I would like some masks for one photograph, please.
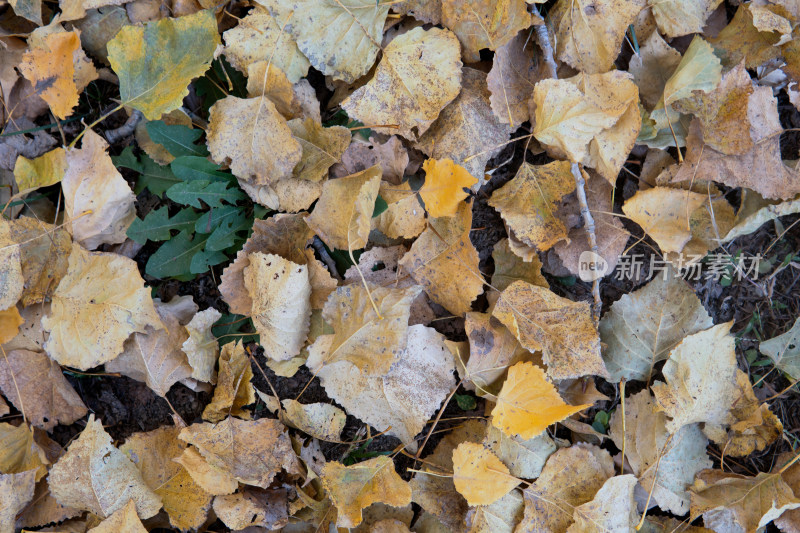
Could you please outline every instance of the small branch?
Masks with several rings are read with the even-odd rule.
[[[546,24],[536,24],[534,26],[539,46],[542,50],[545,63],[548,68],[548,73],[550,78],[557,78],[557,66],[554,57],[554,51],[549,36]],[[534,4],[532,7],[534,13],[540,16],[538,9]]]
[[[128,136],[133,134],[136,127],[143,118],[143,114],[135,109],[123,125],[117,128],[108,130],[105,132],[105,136],[108,142],[112,144]]]
[[[340,281],[343,279],[337,270],[335,262],[326,249],[319,237],[315,236],[311,244],[313,248],[319,255],[321,259],[328,269],[333,277]]]
[[[589,209],[585,189],[585,181],[582,172],[578,163],[572,163],[571,168],[572,173],[575,179],[576,187],[576,191],[580,206],[580,210],[584,223],[584,227],[587,234],[591,251],[595,254],[599,255],[595,229],[595,224],[591,213]],[[594,300],[593,314],[596,322],[600,320],[600,314],[602,307],[599,288],[599,278],[592,281],[592,292]]]

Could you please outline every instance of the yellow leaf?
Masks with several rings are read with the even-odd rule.
[[[56,117],[62,119],[67,118],[78,103],[79,91],[73,78],[75,71],[73,60],[73,54],[80,49],[80,39],[77,31],[52,33],[46,36],[35,46],[29,51],[24,54],[23,59],[19,66],[20,72],[33,84],[34,92],[47,102]]]
[[[20,191],[32,191],[38,188],[53,185],[61,181],[67,169],[66,153],[63,148],[58,147],[34,159],[29,159],[21,155],[17,157],[14,168],[14,174],[18,187]]]
[[[107,518],[126,504],[130,499],[134,500],[139,518],[151,518],[163,507],[160,498],[145,484],[140,473],[126,455],[113,446],[110,436],[105,432],[100,421],[94,419],[94,415],[90,415],[86,427],[51,469],[48,481],[52,494],[61,504],[89,511],[103,518]]]
[[[465,61],[472,63],[480,60],[480,50],[486,48],[495,50],[508,42],[521,30],[528,28],[533,22],[532,16],[528,12],[525,0],[500,0],[496,1],[484,0],[442,0],[442,23],[456,34],[461,42]]]
[[[236,416],[249,420],[250,412],[242,408],[255,402],[255,393],[251,381],[253,377],[250,361],[246,354],[243,343],[239,340],[234,343],[229,343],[223,346],[219,359],[219,376],[212,400],[205,408],[203,412],[203,419],[212,422],[218,422],[229,416]]]
[[[23,324],[24,320],[21,316],[16,306],[12,306],[7,309],[0,312],[0,345],[4,344],[16,337],[19,332],[19,326]]]
[[[453,451],[453,480],[456,490],[465,497],[469,505],[490,505],[519,485],[520,481],[510,474],[507,467],[501,462],[493,452],[481,444],[463,442]]]
[[[219,495],[230,494],[236,491],[238,487],[238,481],[225,470],[215,467],[208,463],[194,447],[186,447],[183,452],[173,460],[184,467],[194,481],[206,492],[213,495]]]
[[[194,78],[202,75],[208,68],[216,48],[220,43],[216,20],[212,10],[205,10],[179,18],[168,18],[146,23],[142,26],[125,25],[107,45],[109,62],[120,81],[120,95],[123,104],[131,106],[141,111],[148,120],[158,120],[162,115],[180,107],[183,99],[188,93],[188,85]]]
[[[400,135],[414,141],[426,131],[439,115],[440,111],[459,94],[461,79],[460,51],[457,39],[450,31],[436,28],[425,30],[419,26],[395,38],[385,47],[382,58],[372,79],[343,102],[342,107],[350,116],[366,124],[375,125],[372,129],[380,133]],[[379,127],[383,125],[397,125],[397,128]],[[361,2],[370,0],[355,0]]]
[[[131,498],[125,506],[116,511],[98,525],[88,530],[88,532],[95,533],[146,533],[147,531],[138,517],[135,502]]]
[[[591,315],[590,306],[584,302],[574,302],[558,296],[547,289],[521,281],[517,281],[504,290],[493,311],[493,316],[500,320],[520,341],[523,346],[531,351],[542,350],[548,374],[552,379],[563,379],[592,375],[607,376],[607,371],[600,355],[600,340]]]
[[[437,160],[433,159],[427,159],[422,166],[425,171],[425,182],[418,192],[425,203],[426,210],[431,217],[450,217],[456,215],[459,203],[469,196],[463,189],[471,189],[478,181],[463,167],[454,163],[452,159]]]
[[[413,191],[408,181],[395,185],[385,180],[386,177],[384,173],[384,179],[381,183],[379,194],[387,203],[387,209],[378,216],[373,218],[374,227],[387,236],[393,239],[400,238],[409,239],[417,237],[426,227],[426,212],[420,202],[418,193]]]
[[[3,504],[0,508],[0,530],[10,532],[15,530],[16,515],[22,511],[33,497],[35,485],[35,476],[36,472],[32,469],[21,473],[0,474],[0,500]]]
[[[687,97],[692,96],[693,91],[701,91],[707,93],[715,88],[720,83],[722,67],[711,46],[699,36],[695,36],[680,62],[672,75],[665,84],[663,99],[656,108],[662,108]]]
[[[531,362],[520,362],[511,367],[508,372],[508,376],[498,396],[496,405],[492,412],[492,424],[509,436],[519,435],[523,440],[531,439],[541,434],[547,427],[591,406],[587,405],[571,406],[564,402],[553,385],[547,381],[543,370]]]
[[[631,58],[628,71],[634,76],[634,80],[639,89],[641,100],[648,110],[652,110],[662,98],[665,84],[680,62],[682,57],[680,53],[669,45],[658,32],[653,32],[650,36],[640,47],[639,54],[634,54]]]
[[[24,279],[21,262],[21,248],[16,242],[12,233],[12,225],[4,218],[0,218],[0,309],[4,310],[16,305],[22,295],[24,288]]]
[[[398,507],[408,505],[411,501],[411,488],[395,471],[392,459],[383,455],[348,467],[339,462],[331,461],[322,466],[321,477],[323,486],[338,511],[337,527],[352,528],[360,524],[362,520],[362,509],[374,503],[379,502]]]
[[[521,361],[533,359],[533,355],[529,351],[522,347],[514,335],[494,317],[487,313],[468,312],[465,318],[465,330],[469,343],[469,359],[463,369],[463,376],[466,380],[464,386],[469,390],[475,390],[480,397],[490,393],[496,393],[500,385],[499,381],[506,373],[509,367]],[[459,363],[459,372],[462,373],[462,368]]]
[[[780,34],[773,32],[761,32],[754,25],[753,15],[746,5],[738,7],[731,22],[715,37],[709,39],[726,68],[732,68],[744,59],[746,68],[753,69],[772,59],[778,58],[782,51],[777,45],[780,40]],[[790,43],[789,47],[796,46]],[[784,49],[784,53],[789,52]]]
[[[329,247],[344,250],[356,250],[364,247],[368,239],[372,216],[381,181],[381,167],[375,166],[348,177],[327,181],[323,184],[322,194],[311,215],[305,218],[307,224]]]
[[[549,284],[541,273],[542,263],[536,254],[527,262],[514,254],[510,247],[510,239],[505,238],[495,244],[492,254],[495,266],[491,281],[492,286],[501,292],[516,281],[524,281],[531,284],[549,288]]]
[[[302,157],[293,170],[293,178],[317,182],[321,181],[327,176],[329,168],[339,160],[351,142],[351,133],[347,128],[340,126],[323,127],[319,122],[311,118],[295,119],[287,122],[292,134],[302,147]]]
[[[25,423],[16,426],[6,423],[0,423],[0,472],[11,474],[24,472],[28,470],[35,470],[35,481],[38,481],[47,474],[47,466],[49,462],[44,451],[34,440],[34,430]]]
[[[289,425],[317,439],[329,441],[339,441],[346,422],[346,413],[334,405],[324,403],[302,404],[294,400],[287,399],[282,401],[283,411],[281,415],[282,420]]]
[[[701,33],[709,16],[723,0],[647,0],[659,29],[669,38],[673,38],[694,33]]]

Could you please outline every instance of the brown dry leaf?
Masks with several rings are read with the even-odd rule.
[[[19,326],[25,322],[16,306],[12,306],[7,309],[0,312],[0,345],[3,345],[17,336],[19,332]]]
[[[513,476],[526,479],[534,479],[539,476],[548,458],[557,448],[554,442],[546,433],[526,440],[516,436],[508,436],[492,425],[487,428],[487,433],[484,443],[494,451]]]
[[[187,445],[178,439],[180,428],[174,426],[157,429],[146,433],[136,433],[130,436],[120,448],[138,468],[144,481],[162,501],[164,510],[168,515],[172,526],[183,531],[198,528],[205,520],[211,504],[211,495],[207,493],[196,483],[183,466],[174,460],[186,449]]]
[[[783,533],[797,533],[800,529],[800,510],[794,509],[786,510],[774,523]],[[795,462],[780,474],[783,480],[795,493],[800,492],[799,488],[800,480],[800,466]],[[794,453],[790,452],[785,452],[780,455],[774,460],[773,464],[772,473],[779,472],[794,458]]]
[[[20,72],[34,85],[34,91],[46,101],[55,115],[61,119],[67,118],[78,103],[79,91],[74,80],[75,68],[73,61],[73,56],[80,48],[80,39],[78,31],[51,33],[32,46],[31,50],[25,53],[19,67]]]
[[[644,6],[644,0],[560,0],[548,14],[549,23],[554,28],[557,58],[578,70],[587,74],[599,74],[611,70],[621,48],[628,26],[634,22]]]
[[[715,531],[743,531],[747,533],[762,531],[767,524],[781,516],[785,511],[800,508],[800,499],[796,498],[790,486],[782,479],[780,474],[759,473],[756,477],[748,477],[716,470],[707,470],[698,474],[691,489],[691,519],[702,516],[705,525]]]
[[[250,412],[242,408],[255,402],[255,393],[251,381],[253,377],[250,360],[240,339],[233,343],[229,343],[223,346],[219,358],[219,372],[217,385],[212,400],[205,408],[203,412],[203,419],[212,422],[219,422],[229,416],[236,416],[250,420]]]
[[[469,505],[490,505],[518,486],[520,481],[510,474],[507,468],[490,449],[481,444],[463,442],[453,451],[453,480],[456,490],[465,497]]]
[[[182,465],[197,485],[206,492],[213,495],[219,495],[230,494],[236,491],[238,487],[238,481],[226,471],[209,464],[197,450],[195,447],[186,447],[183,451],[174,461]]]
[[[647,0],[659,29],[669,38],[673,38],[694,33],[702,32],[706,21],[710,15],[723,0]]]
[[[67,150],[67,170],[62,181],[66,214],[70,221],[66,226],[75,240],[88,249],[92,250],[103,244],[114,244],[123,242],[126,238],[126,231],[136,217],[134,202],[135,196],[122,176],[117,170],[107,152],[108,143],[96,133],[90,130],[83,137],[81,149],[71,148]]]
[[[634,499],[634,491],[637,481],[634,475],[621,475],[609,478],[599,490],[592,501],[583,504],[575,508],[573,512],[574,523],[568,528],[567,533],[626,532],[634,530],[639,520],[636,501]]]
[[[670,271],[667,276],[658,275],[644,287],[623,296],[613,304],[600,321],[599,332],[605,347],[602,351],[611,382],[638,380],[650,381],[655,364],[667,358],[670,351],[688,335],[694,334],[713,326],[713,321],[688,283]]]
[[[501,122],[507,123],[513,128],[530,119],[528,101],[535,85],[538,81],[547,77],[544,62],[538,57],[539,49],[535,45],[529,31],[522,31],[507,43],[497,48],[490,71],[487,77],[487,82],[491,95],[490,100],[492,109]]]
[[[493,311],[493,316],[500,320],[519,340],[523,347],[531,351],[541,350],[548,375],[554,379],[574,378],[589,375],[608,376],[600,352],[600,340],[592,318],[590,306],[584,302],[574,302],[558,296],[547,289],[518,280],[503,291]]]
[[[357,174],[324,182],[322,190],[322,194],[311,215],[305,218],[307,224],[329,247],[344,250],[354,250],[365,247],[369,234],[372,215],[379,190],[381,178],[381,167],[375,166]]]
[[[349,116],[367,124],[374,124],[373,130],[390,135],[397,134],[414,141],[428,129],[444,108],[458,96],[461,85],[461,72],[460,49],[456,36],[448,30],[436,28],[425,30],[421,27],[413,29],[391,41],[383,51],[383,56],[371,80],[356,91],[341,104]],[[389,129],[388,125],[397,125]]]
[[[295,92],[295,88],[284,73],[278,67],[266,60],[262,60],[248,66],[247,73],[247,93],[250,98],[264,96],[270,99],[275,105],[278,112],[288,120],[301,117],[304,113],[301,102]]]
[[[429,226],[416,240],[409,251],[401,260],[399,264],[416,282],[420,284],[431,299],[456,315],[461,315],[469,311],[473,300],[483,292],[483,278],[480,274],[478,253],[470,240],[469,234],[472,224],[472,208],[471,204],[461,203],[455,216],[429,219]]]
[[[124,506],[130,499],[134,500],[139,518],[149,518],[155,515],[162,507],[161,499],[145,484],[139,471],[126,455],[113,446],[110,436],[105,432],[100,421],[90,415],[86,427],[75,441],[71,443],[66,452],[51,469],[48,481],[52,493],[58,502],[64,505],[89,511],[102,518],[106,518]]]
[[[274,477],[282,468],[290,473],[298,473],[297,460],[291,446],[291,442],[283,424],[273,419],[261,419],[254,421],[244,421],[233,417],[229,417],[217,424],[204,423],[194,424],[181,430],[179,438],[197,447],[205,460],[212,466],[226,472],[244,484],[267,488]]]
[[[145,288],[136,263],[132,260],[117,254],[87,251],[74,242],[66,276],[60,282],[53,295],[49,316],[42,317],[42,327],[50,335],[43,347],[48,355],[61,364],[85,370],[111,360],[123,351],[123,343],[132,332],[145,333],[147,325],[160,330],[164,327],[154,307],[149,289]]]
[[[385,180],[381,182],[379,194],[387,203],[387,209],[373,219],[373,226],[391,239],[399,238],[410,239],[418,236],[426,228],[426,212],[420,202],[417,192],[413,191],[408,182],[404,182],[399,185],[395,185]]]
[[[146,533],[147,531],[138,516],[135,502],[132,498],[127,504],[110,515],[98,525],[88,530],[87,533]]]
[[[297,429],[317,439],[335,442],[341,440],[341,433],[344,428],[346,420],[346,413],[334,405],[324,403],[302,404],[294,400],[287,399],[282,401],[283,410],[280,414],[281,420],[288,425]]]
[[[46,335],[43,329],[42,322],[42,318],[50,312],[50,303],[44,303],[27,307],[20,309],[19,314],[23,322],[19,328],[16,336],[12,339],[3,344],[3,349],[7,352],[12,350],[21,349],[33,351],[44,351],[44,346],[46,339]]]
[[[363,141],[357,135],[352,141],[347,149],[341,157],[341,163],[334,165],[331,170],[332,175],[337,178],[362,171],[376,165],[382,166],[384,180],[397,186],[402,182],[406,169],[409,165],[409,158],[408,151],[404,146],[400,137],[394,135],[382,144],[374,134],[369,141]]]
[[[2,397],[0,397],[0,416],[4,416],[10,413],[10,409],[8,405]]]
[[[249,264],[244,270],[244,281],[253,303],[250,314],[268,358],[279,361],[286,361],[298,355],[305,344],[309,330],[311,310],[310,300],[311,292],[308,267],[285,259],[278,255],[255,252],[248,256]]]
[[[30,470],[35,470],[35,481],[37,482],[47,474],[47,467],[50,463],[44,451],[34,440],[34,430],[24,422],[17,427],[4,422],[0,426],[0,472],[8,474],[20,473]]]
[[[437,160],[432,158],[426,160],[423,165],[423,169],[426,173],[424,185],[419,189],[419,195],[425,203],[426,210],[431,217],[450,217],[456,215],[460,203],[469,195],[464,189],[468,190],[477,183],[477,179],[461,166],[454,163],[452,159]]]
[[[323,365],[330,365],[339,361],[348,361],[357,367],[366,376],[385,375],[406,347],[409,315],[411,302],[418,296],[420,289],[416,286],[400,289],[394,289],[372,286],[368,291],[362,284],[338,287],[329,297],[323,309],[323,318],[334,330],[334,334],[320,336],[309,348],[309,357],[306,365],[317,373]],[[377,306],[378,314],[372,306],[371,301]]]
[[[731,422],[730,411],[737,396],[736,357],[734,346],[734,338],[730,335],[731,321],[688,336],[673,349],[662,370],[667,383],[656,382],[652,387],[660,411],[664,412],[671,418],[667,423],[667,428],[672,434],[683,426],[697,422],[702,422],[709,426],[724,426]]]
[[[597,492],[607,480],[614,475],[614,466],[612,458],[605,450],[589,444],[580,443],[556,451],[548,460],[539,478],[524,492],[525,506],[524,518],[518,527],[522,531],[551,531],[555,533],[564,533],[572,522],[572,509],[592,500]]]
[[[490,393],[496,393],[500,385],[499,380],[505,375],[508,368],[521,361],[530,360],[534,357],[529,351],[522,347],[514,335],[501,323],[487,313],[468,312],[465,317],[465,330],[469,343],[469,358],[464,367],[459,363],[459,373],[465,378],[464,387],[468,390],[475,390],[480,397]]]
[[[501,292],[516,281],[523,281],[531,284],[549,288],[549,284],[541,273],[542,264],[537,255],[533,256],[529,262],[524,261],[511,251],[509,239],[503,239],[494,246],[492,254],[495,267],[491,280],[492,286]]]
[[[449,158],[465,168],[478,180],[481,186],[485,181],[484,171],[489,160],[502,150],[511,132],[511,127],[501,122],[492,111],[486,73],[470,68],[462,68],[462,88],[456,99],[443,109],[439,117],[419,139],[415,146],[430,157],[441,160]],[[437,71],[442,70],[436,66]]]
[[[222,314],[214,308],[209,308],[194,315],[189,323],[185,325],[189,338],[182,343],[182,350],[186,354],[188,362],[192,369],[191,378],[204,382],[211,383],[216,383],[216,375],[215,368],[219,354],[219,344],[211,329],[214,324],[221,318]]]
[[[532,100],[535,138],[544,145],[556,156],[594,168],[613,185],[635,142],[641,126],[641,121],[638,104],[638,89],[629,73],[615,70],[604,74],[580,74],[571,78],[558,80],[550,79],[540,81],[534,89]]]
[[[362,520],[362,509],[376,502],[380,502],[399,507],[411,504],[411,487],[395,472],[392,458],[381,456],[348,467],[338,462],[332,461],[325,464],[322,469],[321,476],[323,486],[338,511],[337,526],[347,528],[358,526]]]
[[[436,412],[456,384],[453,374],[455,367],[453,357],[445,343],[445,338],[433,329],[422,325],[408,327],[407,343],[385,375],[368,376],[357,366],[346,360],[326,365],[319,372],[321,383],[330,397],[345,408],[348,413],[381,430],[391,429],[387,434],[396,436],[412,451],[416,451],[415,436],[425,428],[426,423]]]
[[[287,123],[294,137],[300,144],[302,148],[302,157],[293,170],[293,178],[317,182],[327,176],[328,170],[334,163],[338,162],[351,142],[351,133],[347,128],[340,126],[324,127],[317,121],[311,118],[301,119],[297,118]]]
[[[392,10],[398,13],[411,16],[418,20],[435,25],[441,24],[442,10],[442,0],[405,0],[405,1],[392,6]]]
[[[663,252],[681,252],[686,244],[692,239],[690,223],[690,216],[706,202],[707,195],[686,190],[657,186],[637,193],[623,204],[622,209],[626,216],[641,226],[644,231],[656,242]]]
[[[14,176],[20,191],[32,191],[42,187],[53,185],[61,181],[67,169],[66,153],[63,148],[59,147],[33,159],[29,159],[23,156],[18,156],[14,168]]]
[[[243,99],[228,95],[211,106],[207,136],[208,148],[214,161],[220,164],[229,162],[232,173],[237,177],[253,185],[265,185],[291,177],[294,168],[302,159],[302,146],[294,137],[284,118],[279,114],[274,104],[268,98],[262,97]]]
[[[571,164],[566,161],[554,161],[545,165],[535,166],[524,161],[516,175],[507,183],[493,192],[489,204],[499,211],[508,228],[518,240],[541,251],[549,249],[556,243],[567,238],[567,230],[562,221],[556,214],[563,197],[575,191],[575,179],[571,172]]]
[[[282,30],[282,26],[287,20],[275,20],[264,6],[256,5],[254,9],[245,17],[241,19],[237,26],[224,32],[225,47],[223,53],[233,67],[244,73],[248,73],[250,66],[261,61],[269,61],[284,73],[291,83],[297,83],[299,79],[307,74],[310,64],[305,56],[301,53],[292,37]]]
[[[745,6],[740,6],[729,24],[714,38],[708,39],[719,55],[725,68],[731,68],[743,60],[747,69],[756,68],[764,63],[781,55],[781,49],[776,46],[780,40],[780,35],[772,32],[761,32],[754,26],[752,12]]]
[[[650,36],[640,47],[639,54],[634,54],[631,58],[628,71],[634,76],[634,80],[639,89],[639,93],[642,101],[650,111],[657,106],[662,97],[666,83],[681,61],[681,54],[669,45],[658,32],[653,32]]]
[[[24,414],[29,422],[35,426],[49,431],[59,424],[69,425],[87,414],[87,409],[80,397],[62,374],[60,366],[43,353],[24,350],[12,350],[4,353],[5,357],[0,360],[0,389],[8,400]]]
[[[0,514],[0,531],[10,533],[15,531],[15,525],[16,515],[22,511],[33,497],[34,494],[36,470],[29,470],[21,473],[0,474]]]
[[[268,530],[277,530],[288,524],[288,517],[287,494],[285,489],[262,490],[249,488],[235,494],[215,497],[213,506],[214,512],[221,521],[232,530],[247,530],[251,528],[264,528]]]
[[[493,2],[485,0],[467,0],[466,2],[457,0],[442,0],[442,23],[457,35],[462,45],[462,52],[466,62],[471,63],[479,61],[481,49],[487,48],[495,50],[509,42],[521,30],[528,28],[533,22],[532,16],[528,13],[525,0],[502,0]]]
[[[625,458],[645,491],[652,494],[653,501],[663,510],[680,516],[689,512],[689,495],[686,490],[692,483],[696,474],[702,470],[711,467],[712,463],[706,452],[707,440],[697,424],[685,425],[672,436],[666,429],[667,418],[663,412],[656,411],[656,402],[646,389],[625,400],[625,418],[624,423],[621,410],[615,411],[611,418],[609,434],[618,448],[626,450]]]
[[[531,362],[520,362],[509,368],[508,375],[497,398],[496,404],[492,412],[492,425],[510,437],[517,435],[526,441],[541,434],[550,425],[560,421],[592,405],[569,406],[563,401],[554,386],[548,382],[542,369]]]

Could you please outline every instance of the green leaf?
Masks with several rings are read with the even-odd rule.
[[[460,409],[464,411],[469,411],[475,409],[477,405],[476,399],[473,395],[460,394],[456,394],[455,397],[457,403]]]
[[[193,256],[204,248],[207,238],[191,235],[188,231],[183,231],[163,244],[149,259],[144,270],[148,275],[159,278],[175,277],[190,274],[190,267]]]
[[[119,156],[112,156],[112,161],[116,167],[120,167],[127,168],[139,173],[135,188],[135,191],[138,195],[145,187],[154,194],[160,196],[170,187],[181,181],[171,170],[169,166],[161,166],[153,160],[147,155],[143,154],[138,158],[134,155],[132,147],[128,145]]]
[[[170,240],[171,236],[170,230],[191,231],[200,215],[191,208],[182,209],[172,217],[169,217],[167,205],[156,210],[152,211],[143,219],[136,218],[127,231],[127,235],[137,243],[144,244],[147,240],[156,241]]]
[[[241,98],[247,98],[246,83],[246,77],[230,65],[225,58],[222,56],[212,62],[212,66],[203,77],[199,78],[195,83],[196,92],[198,96],[202,98],[204,111],[208,113],[209,108],[217,101],[229,95]],[[228,93],[225,91],[230,89],[231,85],[233,90]]]
[[[195,143],[203,135],[203,130],[199,129],[193,129],[183,125],[168,125],[160,120],[147,122],[145,127],[151,140],[163,146],[173,157],[190,156],[208,156],[208,148],[204,145]]]
[[[236,335],[243,332],[250,332],[255,330],[252,323],[251,319],[242,315],[234,314],[223,314],[211,328],[212,334],[219,339],[220,346],[235,341],[240,340],[244,343],[251,342],[258,342],[259,336],[256,334],[244,336]]]
[[[378,216],[388,209],[388,204],[379,194],[376,199],[374,210],[372,216],[373,218]]]
[[[216,251],[211,251],[204,249],[195,254],[192,258],[190,265],[190,272],[194,274],[200,274],[206,272],[210,267],[224,262],[228,260],[228,257],[223,253]]]
[[[237,234],[240,232],[249,230],[252,226],[253,222],[251,218],[246,217],[240,210],[235,216],[226,219],[220,224],[217,227],[209,237],[206,246],[206,250],[211,251],[221,251],[234,246],[237,239],[242,240],[244,239]]]
[[[232,180],[233,178],[232,174],[219,171],[220,167],[204,157],[190,156],[181,156],[172,161],[170,165],[173,173],[182,180],[187,181],[197,180],[216,181],[221,179]]]
[[[234,206],[222,206],[224,207],[215,208],[203,214],[198,218],[194,227],[194,230],[199,233],[210,234],[216,229],[223,220],[234,216],[242,210],[238,207]]]
[[[204,180],[195,180],[197,181],[181,182],[171,187],[166,193],[168,198],[180,204],[200,208],[202,207],[201,201],[206,203],[210,207],[222,207],[222,200],[234,205],[237,201],[245,198],[245,194],[238,188],[228,188],[230,184],[226,182],[214,182],[210,183]]]

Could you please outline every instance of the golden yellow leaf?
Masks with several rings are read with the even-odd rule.
[[[329,441],[339,441],[346,422],[346,413],[341,409],[331,404],[323,403],[302,404],[290,398],[282,401],[283,411],[280,418],[287,424],[317,439]]]
[[[692,239],[690,224],[690,216],[705,203],[707,196],[696,192],[660,186],[638,192],[624,203],[622,208],[625,215],[641,226],[644,231],[656,242],[663,252],[681,252],[686,244]]]
[[[469,358],[462,372],[462,367],[459,362],[459,371],[466,380],[463,385],[469,390],[475,390],[479,396],[496,393],[500,385],[499,381],[506,373],[509,367],[521,361],[533,359],[533,355],[529,351],[522,347],[514,335],[500,322],[487,313],[468,312],[465,318],[465,330],[469,343]]]
[[[409,239],[417,237],[426,227],[426,213],[420,201],[417,192],[413,191],[408,181],[395,185],[387,181],[384,173],[384,179],[381,183],[379,194],[387,203],[387,209],[379,215],[373,218],[373,226],[388,237],[393,239],[400,238]]]
[[[459,445],[453,452],[453,480],[456,490],[463,495],[471,506],[478,505],[490,505],[519,485],[520,481],[511,475],[506,467],[491,450],[480,444],[465,442]]]
[[[416,240],[407,254],[398,263],[416,282],[420,284],[431,299],[456,315],[461,315],[469,311],[472,301],[483,292],[483,279],[480,274],[478,253],[470,240],[469,234],[472,223],[472,208],[471,204],[461,203],[455,216],[429,219],[429,226]]]
[[[7,423],[0,423],[0,472],[8,474],[20,473],[29,470],[35,470],[35,481],[38,481],[47,474],[47,467],[50,463],[44,451],[34,440],[34,430],[24,422],[17,427]]]
[[[271,360],[286,361],[298,355],[305,344],[309,330],[311,310],[310,300],[311,288],[307,266],[297,264],[278,255],[256,252],[249,255],[249,264],[244,270],[244,280],[253,304],[250,312],[256,329],[260,336],[260,344],[264,347],[266,356]]]
[[[261,419],[254,421],[246,421],[231,417],[217,424],[204,423],[194,424],[181,430],[179,438],[197,447],[203,457],[212,466],[229,474],[242,483],[267,488],[276,474],[283,468],[290,473],[298,473],[298,464],[288,435],[282,423],[273,419]]]
[[[208,69],[216,48],[220,43],[216,20],[212,10],[203,10],[190,15],[177,18],[165,18],[139,26],[129,25],[123,27],[107,45],[109,62],[120,81],[120,95],[123,104],[131,106],[141,111],[148,120],[158,120],[162,115],[180,107],[183,99],[188,93],[188,84],[196,77],[200,76]]]
[[[88,532],[97,533],[146,533],[147,531],[138,517],[134,500],[130,499],[125,506],[116,511],[98,525],[88,530]]]
[[[35,426],[49,431],[58,424],[69,425],[84,416],[87,412],[86,406],[61,372],[60,366],[43,353],[24,350],[13,350],[8,352],[4,351],[4,356],[0,361],[0,389],[8,400],[26,415],[28,421]]]
[[[469,190],[479,181],[460,165],[454,163],[452,159],[437,160],[432,158],[426,160],[423,165],[425,172],[425,182],[418,192],[425,203],[426,210],[431,217],[450,217],[456,215],[459,205],[469,194],[463,190]]]
[[[139,518],[149,518],[155,515],[162,507],[161,499],[145,484],[139,471],[126,455],[113,446],[110,436],[105,432],[100,421],[94,419],[94,415],[90,415],[86,427],[51,469],[48,481],[52,494],[61,504],[89,511],[102,518],[106,518],[126,505],[129,500],[134,500]]]
[[[205,520],[211,504],[212,496],[204,491],[199,484],[195,482],[184,467],[175,460],[188,446],[178,439],[179,428],[174,426],[154,430],[146,433],[136,433],[130,436],[120,448],[138,468],[144,481],[162,501],[164,510],[168,515],[172,526],[183,531],[198,528]]]
[[[707,18],[723,0],[647,0],[659,29],[669,38],[673,38],[694,33],[702,32]]]
[[[214,308],[209,308],[194,315],[186,327],[189,338],[183,342],[182,349],[185,354],[192,369],[191,377],[199,381],[210,383],[216,383],[216,375],[215,368],[219,354],[219,344],[211,329],[214,324],[221,318],[222,314]]]
[[[215,467],[208,463],[194,447],[186,447],[183,452],[173,460],[184,467],[194,481],[206,492],[213,495],[219,495],[230,494],[236,491],[238,487],[238,481],[225,470]]]
[[[78,31],[52,33],[46,36],[35,46],[29,51],[24,54],[23,59],[19,66],[20,71],[33,85],[35,93],[47,102],[54,114],[61,119],[67,118],[78,103],[79,92],[74,80],[75,67],[73,61],[73,54],[80,49],[80,40]]]
[[[2,502],[2,506],[0,506],[0,531],[7,532],[11,532],[15,531],[16,515],[22,511],[33,497],[34,494],[36,470],[29,470],[21,473],[0,474],[0,502]]]
[[[482,0],[442,0],[442,22],[444,26],[451,29],[458,37],[462,45],[463,54],[466,62],[473,63],[479,61],[481,49],[488,48],[494,51],[508,42],[521,30],[528,28],[533,22],[532,16],[528,12],[525,0],[500,0],[496,1]]]
[[[554,386],[548,382],[542,369],[530,362],[520,362],[509,368],[507,378],[497,398],[497,402],[492,412],[492,424],[509,436],[518,435],[525,440],[534,438],[543,432],[547,427],[591,406],[587,405],[571,406],[564,403]]]
[[[557,58],[585,74],[599,74],[612,70],[614,61],[619,54],[628,26],[633,23],[644,5],[643,0],[560,0],[548,14],[548,23],[552,25],[555,35],[556,52]]]
[[[592,375],[607,376],[607,371],[600,355],[600,340],[592,318],[590,306],[584,302],[574,302],[558,296],[547,289],[518,280],[504,290],[493,311],[493,316],[500,320],[519,340],[523,347],[531,351],[541,350],[548,375],[555,380]]]
[[[344,250],[356,250],[364,247],[368,239],[372,216],[381,181],[381,167],[375,166],[359,173],[346,177],[328,181],[323,184],[322,194],[311,215],[305,218],[307,224],[329,247]]]
[[[362,509],[376,502],[380,502],[397,507],[408,505],[411,501],[411,488],[395,471],[392,459],[383,455],[348,467],[339,462],[331,461],[322,466],[321,477],[323,486],[338,511],[337,527],[353,528],[362,522]]]
[[[231,170],[235,176],[254,185],[264,185],[291,177],[294,167],[302,158],[302,146],[294,137],[284,118],[279,114],[275,106],[268,98],[262,97],[245,99],[228,96],[214,103],[210,110],[209,127],[207,133],[209,150],[214,161],[221,164],[229,161]]]
[[[16,337],[19,332],[19,326],[23,324],[24,320],[21,316],[16,306],[12,306],[7,309],[0,312],[0,345],[4,344]]]
[[[219,358],[219,373],[217,383],[212,400],[205,408],[203,412],[203,419],[212,422],[219,422],[229,416],[236,416],[249,420],[250,412],[242,408],[255,402],[255,393],[251,381],[253,377],[250,360],[240,339],[233,343],[229,343],[223,346]]]
[[[319,122],[311,118],[302,119],[298,118],[287,122],[292,134],[302,147],[302,157],[293,170],[293,178],[317,182],[321,181],[327,176],[328,170],[334,163],[338,162],[351,142],[351,133],[347,128],[340,126],[323,127]]]
[[[62,180],[67,168],[66,153],[63,148],[59,147],[33,159],[29,159],[21,155],[17,157],[14,168],[14,176],[20,191],[32,191],[38,188],[52,185],[58,183]]]
[[[42,327],[50,336],[43,346],[47,354],[61,364],[85,370],[111,360],[123,352],[123,343],[132,332],[144,333],[147,325],[159,330],[164,327],[154,307],[149,289],[145,288],[136,263],[132,260],[116,254],[86,251],[79,244],[73,244],[67,274],[61,281],[53,294],[50,314],[42,319]]]
[[[366,124],[375,124],[373,130],[390,135],[397,134],[414,141],[427,130],[439,115],[440,111],[459,94],[461,79],[460,49],[456,36],[448,30],[433,28],[425,30],[419,26],[395,38],[385,47],[382,58],[372,79],[343,102],[342,107],[350,116]],[[397,125],[397,128],[380,127],[383,125]]]
[[[88,249],[92,250],[105,243],[114,244],[123,242],[126,238],[126,231],[136,217],[134,202],[135,196],[122,176],[117,170],[107,152],[108,143],[96,133],[90,130],[83,138],[81,149],[70,148],[67,152],[67,170],[62,181],[66,214],[71,222],[66,226],[75,240]]]

